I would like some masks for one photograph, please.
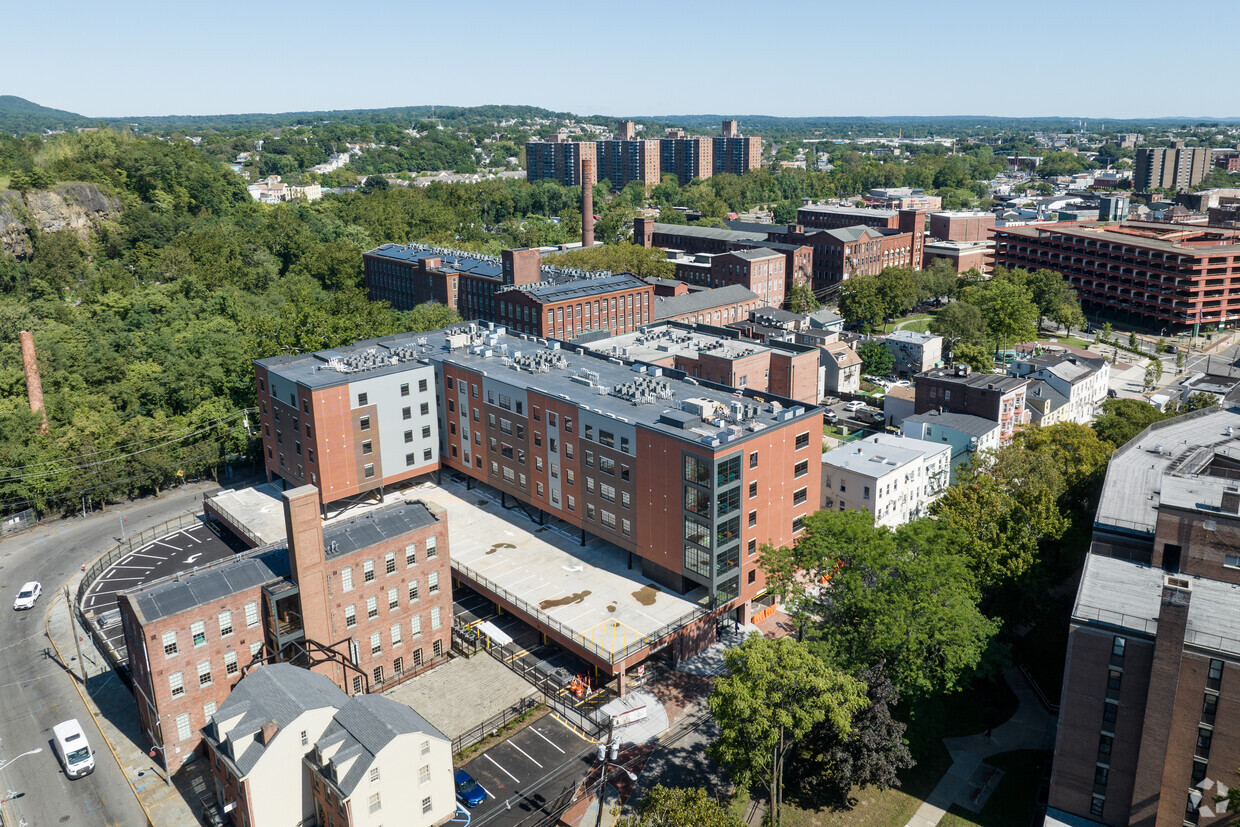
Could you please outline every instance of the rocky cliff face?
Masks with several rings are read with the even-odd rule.
[[[49,233],[68,228],[85,241],[91,229],[102,221],[111,219],[120,214],[120,203],[118,199],[108,197],[92,184],[77,182],[68,182],[55,185],[51,190],[30,190],[23,194],[10,190],[0,191],[0,252],[20,258],[28,257],[33,251],[34,233]]]

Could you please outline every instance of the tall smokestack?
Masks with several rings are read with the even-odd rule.
[[[47,433],[48,427],[40,375],[38,369],[35,346],[32,333],[28,331],[20,331],[20,339],[30,410],[42,414],[41,433]]]
[[[594,245],[594,222],[592,196],[593,166],[593,161],[589,159],[583,159],[581,163],[582,167],[582,247],[590,247]]]

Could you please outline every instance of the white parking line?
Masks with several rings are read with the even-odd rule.
[[[170,548],[176,551],[180,551],[184,550],[179,547],[168,544],[158,540],[155,541],[155,543],[165,547]]]
[[[187,530],[182,530],[180,533],[197,544],[201,543],[201,541],[189,534]]]
[[[487,759],[499,769],[511,778],[515,783],[520,783],[518,779],[509,772],[501,765],[497,762],[488,754],[483,754]]]
[[[152,566],[124,565],[125,564],[116,564],[112,566],[112,570],[119,569],[134,569],[145,570],[149,571],[155,567]]]
[[[530,725],[529,729],[552,746],[562,754],[564,754],[565,750],[561,748],[534,727]]]
[[[543,768],[543,765],[540,763],[514,743],[510,739],[507,743],[523,755],[532,762],[536,764],[539,768]]]
[[[96,583],[103,583],[136,580],[144,580],[147,578],[139,576],[140,577],[116,577],[102,578],[96,581]]]
[[[136,557],[145,557],[149,558],[163,561],[169,558],[166,556],[160,556],[156,555],[144,554],[140,552],[136,552],[129,556]]]

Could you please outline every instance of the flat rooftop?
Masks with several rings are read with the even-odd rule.
[[[1087,555],[1073,610],[1073,621],[1082,624],[1107,627],[1152,635],[1156,634],[1166,571],[1126,560],[1092,554]],[[1214,580],[1181,574],[1174,574],[1174,578],[1190,583],[1190,600],[1184,643],[1234,655],[1240,654],[1240,586]]]
[[[822,454],[822,464],[873,478],[878,478],[894,472],[927,454],[950,450],[950,446],[913,438],[887,435],[882,440],[876,435],[835,448]]]
[[[1109,463],[1094,522],[1095,528],[1105,528],[1153,535],[1157,519],[1157,511],[1165,474],[1178,472],[1183,469],[1200,467],[1206,457],[1219,453],[1240,453],[1240,408],[1197,412],[1157,423],[1114,453]]]
[[[1240,231],[1199,225],[1128,221],[1120,224],[1087,222],[1076,224],[1053,223],[1034,226],[1001,228],[1003,233],[1035,239],[1048,235],[1064,235],[1120,245],[1187,255],[1212,256],[1240,254]]]
[[[527,605],[535,616],[552,620],[583,645],[592,645],[613,663],[624,649],[678,621],[687,621],[701,611],[708,592],[702,587],[683,597],[660,587],[627,567],[628,551],[598,538],[581,547],[577,529],[563,524],[538,526],[521,511],[502,508],[484,485],[468,490],[463,483],[449,482],[441,485],[423,482],[406,493],[447,509],[452,566],[464,580],[483,578],[495,588]]]
[[[641,330],[609,337],[591,343],[592,349],[609,355],[619,355],[624,358],[638,361],[653,362],[680,356],[697,359],[701,354],[729,360],[742,358],[774,349],[761,343],[694,331],[671,325],[655,325]]]
[[[856,215],[880,218],[891,218],[899,215],[899,211],[887,209],[864,208],[813,204],[801,206],[798,210],[805,211],[847,215]]]

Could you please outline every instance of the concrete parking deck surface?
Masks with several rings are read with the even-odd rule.
[[[537,696],[538,692],[529,683],[484,652],[480,652],[473,657],[457,658],[384,692],[387,697],[411,707],[449,738],[454,739],[505,710],[518,705],[525,699]]]
[[[684,597],[667,591],[627,567],[627,552],[598,538],[581,547],[577,530],[564,524],[539,526],[522,511],[505,509],[490,497],[494,492],[480,486],[468,491],[463,483],[446,482],[442,485],[424,483],[406,491],[406,496],[434,502],[447,509],[451,560],[475,572],[562,625],[577,638],[613,655],[647,636],[694,613],[699,607],[695,600],[706,597],[704,589]]]

